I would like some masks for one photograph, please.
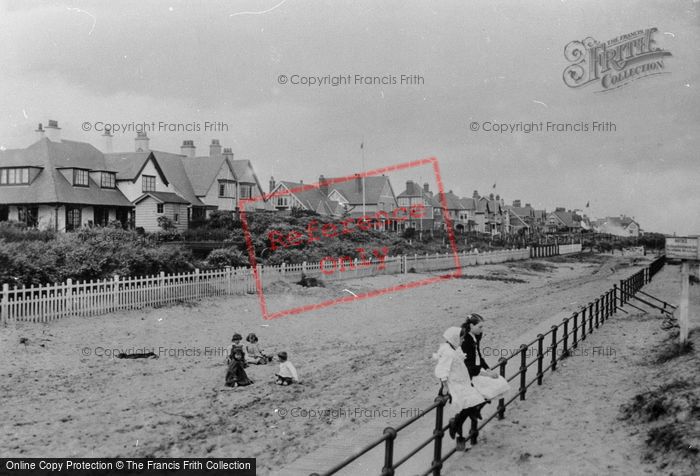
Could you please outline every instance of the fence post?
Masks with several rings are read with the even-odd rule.
[[[543,351],[543,343],[544,337],[541,333],[537,335],[538,347],[537,361],[538,360],[537,366],[538,370],[537,375],[537,381],[538,385],[542,385],[542,380],[543,372],[542,374],[543,364],[543,360],[544,356]]]
[[[577,348],[578,342],[577,338],[578,324],[578,312],[574,312],[573,317],[573,335],[572,348]]]
[[[499,400],[498,407],[497,412],[498,410],[498,419],[503,419],[505,411],[505,398],[502,396]],[[499,360],[499,368],[500,374],[504,379],[506,374],[506,369],[507,359],[501,357]]]
[[[120,283],[119,285],[120,277],[117,273],[113,277],[112,292],[113,296],[112,297],[113,311],[119,310],[120,302],[119,295],[119,291]]]
[[[553,324],[551,328],[552,330],[552,342],[551,346],[552,350],[552,358],[551,363],[552,371],[556,371],[557,359],[556,353],[557,349],[557,332],[558,326],[554,325]]]
[[[161,304],[164,304],[166,300],[166,293],[164,284],[165,282],[165,272],[161,271],[159,274],[158,286],[159,290],[159,299]]]
[[[196,299],[200,299],[201,298],[200,291],[200,270],[199,268],[195,268],[195,277],[194,275],[195,281],[195,294],[194,298]]]
[[[589,305],[588,313],[589,327],[588,333],[591,334],[593,331],[593,305],[592,301]]]
[[[387,437],[385,441],[385,461],[384,466],[382,470],[382,476],[393,476],[394,472],[393,465],[393,443],[395,439],[397,434],[395,429],[391,427],[385,428],[383,433]]]
[[[8,283],[4,283],[2,287],[2,297],[0,301],[0,315],[2,319],[2,324],[5,325],[8,321],[8,315],[9,293],[9,287]]]
[[[72,278],[68,278],[66,281],[66,310],[68,315],[71,315],[73,311],[73,291],[74,287],[73,285]]]
[[[622,308],[623,307],[625,302],[624,287],[624,280],[620,280],[620,298],[619,302],[620,304],[620,308]]]
[[[587,309],[585,305],[582,309],[581,314],[581,324],[582,322],[581,331],[581,341],[584,341],[586,338],[586,313]]]
[[[528,349],[527,345],[523,344],[520,347],[521,358],[520,375],[520,387],[519,392],[520,396],[520,400],[525,400],[526,386],[527,359],[527,355],[526,354]]]
[[[435,439],[433,461],[432,460],[433,476],[440,476],[440,472],[442,465],[442,440],[444,435],[443,426],[443,411],[446,400],[443,396],[439,396],[434,400],[439,404],[436,408],[436,417],[435,426],[433,434]]]
[[[562,358],[567,357],[569,353],[568,346],[568,334],[569,336],[568,327],[568,323],[570,318],[566,318],[564,319],[563,320],[563,333],[564,331],[563,340],[563,345]]]
[[[617,284],[614,284],[613,287],[613,313],[616,313],[617,311],[618,306],[617,299],[617,293],[618,295],[617,288],[618,288]]]

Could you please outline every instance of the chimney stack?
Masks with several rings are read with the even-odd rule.
[[[490,193],[489,198],[490,200],[494,200],[494,194],[492,193]]]
[[[518,208],[522,207],[521,206],[521,200],[514,200],[512,206]]]
[[[184,140],[182,145],[181,148],[181,154],[186,156],[187,157],[191,158],[195,157],[196,149],[193,140]]]
[[[319,189],[323,194],[327,196],[329,192],[329,184],[327,180],[325,179],[324,175],[320,175],[319,178]]]
[[[44,138],[46,137],[44,128],[43,127],[42,123],[39,123],[38,126],[37,130],[34,131],[38,134],[37,135],[39,140]]]
[[[231,148],[223,148],[223,156],[228,159],[232,160],[233,158],[233,153]]]
[[[476,200],[478,200],[480,198],[477,190],[474,190],[472,198]]]
[[[145,131],[140,131],[142,132],[137,132],[137,135],[135,139],[135,152],[149,152],[149,139]]]
[[[222,155],[222,148],[218,139],[212,139],[212,141],[210,145],[210,157],[218,157]]]
[[[423,184],[423,188],[424,192],[428,193],[430,192],[429,188],[429,184],[427,182]]]
[[[53,142],[61,142],[61,136],[60,132],[61,130],[58,126],[58,122],[55,120],[49,120],[48,124],[45,129],[45,133],[47,138]]]
[[[269,193],[272,193],[275,187],[276,187],[276,183],[274,178],[275,177],[271,176],[269,182]]]
[[[106,153],[110,153],[113,151],[113,147],[111,129],[105,126],[105,130],[102,136],[103,137],[104,151]]]
[[[358,192],[362,192],[363,188],[362,187],[362,176],[361,178],[360,174],[355,174],[355,178],[356,186]]]
[[[531,209],[531,204],[529,203],[527,203],[526,202],[525,207],[530,207]]]

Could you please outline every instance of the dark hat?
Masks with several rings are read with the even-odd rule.
[[[234,333],[232,337],[232,341],[238,340],[242,340],[242,336],[238,333]]]
[[[251,333],[246,337],[246,341],[251,342],[251,343],[258,340],[257,336],[253,333]]]
[[[281,361],[286,361],[288,357],[288,355],[286,351],[282,351],[277,354]]]

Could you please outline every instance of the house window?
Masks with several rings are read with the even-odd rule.
[[[142,178],[142,191],[145,192],[151,192],[155,191],[155,176],[143,175]]]
[[[250,185],[241,185],[240,188],[240,198],[247,199],[247,198],[251,198],[251,194],[252,188]]]
[[[164,208],[163,204],[157,204],[157,213],[162,214],[164,212]]]
[[[24,223],[29,227],[36,227],[38,223],[38,207],[18,207],[18,220],[20,223]]]
[[[29,184],[29,168],[5,168],[0,170],[0,185],[10,185],[25,184]]]
[[[288,207],[288,197],[284,196],[279,196],[281,197],[277,197],[277,207],[281,207],[285,208]]]
[[[104,207],[94,207],[94,225],[104,227],[108,225],[109,221],[109,212],[108,208]]]
[[[115,174],[110,172],[102,172],[101,177],[101,187],[104,188],[115,188]]]
[[[173,220],[175,223],[179,223],[179,214],[175,213],[177,214],[174,214]]]
[[[81,224],[81,209],[78,207],[67,207],[66,212],[66,231],[71,231],[80,228]]]
[[[88,179],[89,181],[89,174],[87,170],[79,169],[73,169],[73,185],[76,186],[85,186],[85,187],[89,186]]]
[[[223,182],[219,182],[219,197],[226,197],[231,198],[235,196],[234,189],[235,191],[235,183],[231,182],[227,182],[221,181]]]

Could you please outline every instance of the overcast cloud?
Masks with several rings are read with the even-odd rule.
[[[496,191],[509,202],[517,198],[541,208],[584,208],[593,217],[624,214],[635,216],[645,230],[700,234],[700,143],[700,23],[697,1],[381,1],[268,0],[264,1],[60,2],[0,2],[0,109],[0,147],[25,147],[35,140],[33,132],[39,122],[58,119],[64,138],[87,141],[101,148],[100,132],[80,130],[83,122],[227,123],[229,132],[149,133],[152,148],[176,152],[184,139],[193,139],[202,155],[215,137],[238,158],[251,160],[264,185],[272,174],[278,179],[315,181],[320,173],[329,176],[349,175],[362,169],[360,143],[364,137],[366,168],[376,168],[431,156],[438,158],[446,187],[461,195]],[[597,94],[595,85],[571,90],[562,80],[565,44],[591,36],[601,41],[656,26],[655,43],[673,54],[664,59],[666,74],[642,79],[615,90]],[[501,134],[469,130],[472,121],[573,123],[599,121],[615,123],[616,131],[604,133],[523,133]],[[349,75],[374,76],[416,74],[425,78],[420,85],[355,85],[312,87],[278,83],[279,75]],[[396,193],[402,191],[406,178],[435,183],[428,168],[391,175]],[[115,136],[115,150],[133,150],[133,132]]]

